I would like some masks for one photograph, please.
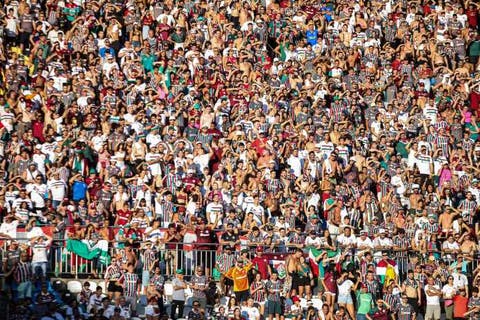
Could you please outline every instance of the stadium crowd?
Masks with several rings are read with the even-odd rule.
[[[428,319],[480,319],[480,218],[480,146],[478,117],[480,113],[480,45],[479,2],[472,0],[317,0],[221,0],[4,0],[0,9],[0,235],[3,240],[2,297],[8,298],[7,319],[167,319],[269,320]],[[62,264],[73,265],[72,255],[93,267],[79,294],[60,293],[49,278],[62,275]]]

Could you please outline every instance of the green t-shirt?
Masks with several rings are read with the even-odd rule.
[[[399,141],[396,146],[396,151],[400,154],[402,158],[407,159],[408,157],[408,151],[404,142],[400,141]]]
[[[470,56],[480,56],[480,41],[473,41],[470,47]]]
[[[358,308],[357,313],[360,314],[369,314],[372,308],[372,297],[371,293],[364,293],[358,292],[357,297]]]
[[[154,63],[156,59],[157,58],[153,55],[147,54],[142,54],[141,57],[142,66],[147,73],[153,70],[154,68]]]
[[[469,123],[465,125],[465,128],[469,129],[471,133],[470,138],[471,139],[475,141],[476,141],[479,135],[475,126],[474,126],[470,123]]]

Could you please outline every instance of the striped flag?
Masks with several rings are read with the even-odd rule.
[[[285,261],[283,260],[271,260],[271,262],[275,270],[277,270],[278,276],[279,279],[283,279],[285,278],[287,273],[286,270]]]
[[[385,280],[395,279],[398,274],[398,267],[395,261],[389,259],[387,260],[381,259],[378,263],[376,269],[377,277],[378,275],[382,284],[386,281]]]
[[[319,265],[317,261],[318,257],[325,252],[327,253],[327,258],[331,258],[334,257],[340,253],[340,251],[339,250],[335,251],[330,250],[324,251],[325,250],[320,250],[314,247],[310,247],[309,250],[309,254],[308,256],[311,269],[314,276],[316,279],[319,275]]]
[[[324,251],[311,247],[309,251],[309,261],[312,272],[315,278],[318,278],[319,274],[319,266],[317,260],[317,259]]]

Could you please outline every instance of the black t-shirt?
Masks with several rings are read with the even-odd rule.
[[[40,304],[47,304],[52,302],[56,299],[55,298],[52,294],[48,292],[44,294],[44,293],[41,292],[38,296],[37,298],[37,302]]]
[[[20,258],[20,251],[19,249],[13,250],[9,249],[6,254],[6,257],[8,270],[14,266],[16,262],[18,262]]]
[[[201,313],[200,312],[196,312],[193,310],[191,310],[188,314],[188,319],[198,320],[203,319],[203,317]]]
[[[228,232],[224,232],[226,233],[223,233],[221,239],[226,242],[236,242],[238,239],[239,238],[237,234],[234,233],[230,234]]]

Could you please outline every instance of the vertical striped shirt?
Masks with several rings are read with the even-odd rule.
[[[265,286],[268,292],[267,298],[269,301],[278,302],[280,301],[280,296],[281,288],[283,287],[281,281],[278,280],[274,281],[270,280],[266,282]]]
[[[151,266],[155,260],[156,258],[156,254],[154,250],[150,249],[146,249],[143,254],[142,256],[143,258],[143,270],[145,271],[149,271]]]
[[[424,287],[426,282],[427,276],[425,274],[421,273],[415,273],[414,276],[414,278],[417,282],[422,290],[423,290]]]
[[[465,199],[461,201],[459,206],[458,209],[462,210],[464,218],[466,218],[468,224],[473,224],[473,218],[475,214],[475,212],[477,208],[477,204],[476,202],[472,200]]]
[[[221,273],[225,273],[234,265],[236,260],[235,255],[231,254],[222,253],[217,257],[216,261],[218,268],[218,269]]]
[[[400,300],[398,295],[391,294],[387,293],[385,293],[383,299],[388,305],[390,305],[392,313],[393,312],[397,312],[398,308],[400,304]]]
[[[441,135],[437,136],[435,142],[440,149],[442,150],[443,154],[443,155],[448,156],[449,138],[450,137],[444,136],[439,136]]]
[[[424,225],[424,229],[429,233],[434,234],[435,232],[435,234],[440,232],[440,227],[438,223],[431,223],[429,222]]]
[[[107,281],[116,281],[120,279],[123,273],[121,267],[117,264],[116,263],[107,267],[104,278]]]
[[[161,212],[163,215],[163,222],[168,225],[171,221],[171,219],[173,212],[173,206],[172,202],[168,201],[165,200],[164,202],[160,204]]]
[[[126,297],[135,297],[137,292],[138,282],[139,279],[137,274],[128,272],[123,275],[124,283],[124,293]]]
[[[404,304],[399,304],[398,307],[397,319],[400,320],[412,320],[415,313],[412,306],[410,304],[406,303]]]
[[[368,280],[364,282],[367,287],[367,291],[371,293],[374,298],[377,297],[379,290],[380,284],[376,281],[368,281]]]
[[[410,244],[408,238],[405,236],[401,237],[397,235],[393,239],[393,244],[401,249],[408,249]],[[396,254],[397,257],[403,257],[407,256],[407,252],[405,251],[400,251],[396,252]]]
[[[32,267],[30,262],[24,262],[20,261],[18,264],[14,274],[14,278],[17,283],[21,283],[30,281],[32,277]]]
[[[270,179],[272,180],[267,180],[267,190],[275,195],[282,189],[283,189],[283,185],[281,181],[278,179]]]
[[[176,174],[172,172],[170,172],[165,178],[165,182],[168,189],[171,193],[175,195],[176,191],[176,185],[178,181],[181,181],[181,178]]]
[[[252,294],[252,299],[253,297],[254,302],[258,303],[265,302],[265,291],[263,290],[258,290]],[[263,288],[264,287],[264,283],[262,281],[258,282],[256,281],[251,284],[251,290],[255,290],[259,288]]]

